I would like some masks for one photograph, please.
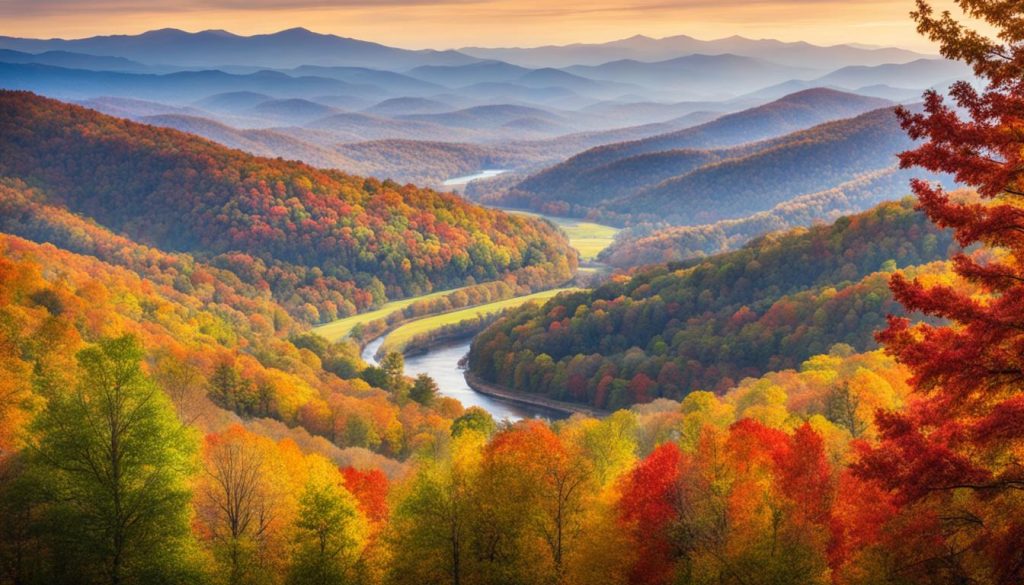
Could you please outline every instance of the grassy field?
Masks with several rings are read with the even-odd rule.
[[[568,237],[572,246],[578,250],[584,262],[593,260],[599,252],[611,244],[619,229],[609,226],[574,219],[554,217],[523,211],[509,211],[512,213],[548,219],[562,229]],[[529,300],[549,298],[564,288],[524,297],[500,301],[487,305],[473,307],[433,317],[423,318],[400,327],[388,336],[388,344],[395,334],[408,335],[406,339],[444,324],[457,322],[482,312],[488,314],[518,305]],[[338,320],[316,327],[312,331],[333,342],[346,337],[356,325],[363,324],[385,317],[393,312],[403,309],[420,300],[435,298],[455,291],[447,290],[412,298],[390,302],[373,311]],[[581,272],[591,272],[595,269],[581,268]],[[404,332],[408,328],[412,333]]]
[[[580,290],[575,288],[562,288],[551,290],[454,311],[412,321],[400,326],[387,335],[382,347],[383,351],[401,350],[407,342],[419,335],[449,324],[453,324],[480,315],[489,315],[533,301],[543,301],[551,298],[562,292],[576,290]]]
[[[417,301],[439,297],[454,292],[454,290],[445,290],[406,299],[389,302],[376,310],[333,321],[314,328],[313,332],[333,342],[337,341],[347,336],[356,325],[364,324],[377,319],[385,317],[391,313],[405,308]]]
[[[589,261],[594,259],[600,251],[609,246],[620,229],[605,225],[575,219],[556,217],[516,210],[509,210],[510,213],[544,218],[550,221],[562,229],[568,237],[571,245],[579,251],[583,261]]]

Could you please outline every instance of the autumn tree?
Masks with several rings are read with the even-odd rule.
[[[656,584],[668,582],[673,572],[676,555],[672,542],[672,528],[677,516],[682,467],[685,465],[684,456],[674,443],[663,443],[623,478],[619,515],[623,530],[629,533],[636,552],[629,580],[636,584]]]
[[[222,433],[209,435],[203,445],[203,470],[198,496],[202,520],[209,530],[214,546],[214,553],[227,569],[219,574],[230,585],[265,581],[268,570],[273,569],[266,556],[267,547],[272,542],[283,507],[284,486],[278,480],[283,473],[270,454],[274,446],[267,439],[249,434],[241,426],[233,426]]]
[[[298,585],[333,585],[357,581],[354,571],[365,528],[354,497],[340,485],[342,479],[340,473],[330,468],[313,470],[310,477],[299,498],[298,516],[295,523],[297,547],[288,581]]]
[[[70,389],[44,374],[36,382],[48,402],[33,425],[32,463],[42,478],[42,484],[51,506],[51,520],[61,527],[52,534],[61,541],[55,545],[67,574],[56,576],[55,580],[79,583],[103,582],[117,585],[131,583],[186,582],[192,565],[186,553],[190,543],[189,518],[190,493],[186,481],[194,467],[195,439],[178,421],[168,398],[142,370],[143,348],[135,337],[129,335],[105,340],[78,353],[79,382]]]
[[[951,105],[937,91],[926,92],[923,113],[900,110],[902,125],[921,145],[901,155],[901,164],[953,174],[960,183],[975,187],[980,199],[959,198],[924,180],[912,183],[921,209],[939,226],[951,228],[961,246],[980,246],[979,253],[957,255],[951,260],[956,272],[969,286],[929,283],[895,274],[890,282],[894,295],[907,309],[946,319],[949,325],[912,324],[907,319],[891,318],[887,329],[878,336],[892,355],[912,369],[917,398],[905,412],[884,412],[876,418],[882,441],[877,448],[864,448],[857,469],[862,477],[875,480],[894,493],[903,521],[915,525],[900,540],[913,543],[890,570],[916,581],[1017,583],[1024,580],[1024,523],[1021,519],[1024,467],[1019,458],[1024,442],[1024,205],[1024,22],[1019,1],[956,0],[968,19],[986,24],[995,36],[980,32],[946,11],[938,15],[927,1],[919,0],[913,16],[920,32],[939,44],[943,56],[968,63],[986,86],[980,90],[963,80],[950,89]]]
[[[601,487],[616,479],[630,467],[635,461],[638,448],[637,442],[638,422],[633,412],[623,410],[618,411],[603,419],[587,419],[580,424],[579,435],[577,441],[582,451],[582,456],[586,458],[593,468],[594,478]]]
[[[437,458],[421,461],[416,474],[397,507],[390,535],[395,553],[391,566],[391,580],[397,584],[444,583],[459,585],[468,582],[471,568],[475,534],[471,530],[476,504],[476,481],[480,472],[481,449],[486,437],[483,433],[467,428],[452,439],[449,452]]]
[[[551,581],[557,584],[564,583],[567,557],[572,554],[581,529],[581,519],[589,495],[595,490],[593,469],[579,445],[564,441],[545,424],[539,421],[524,421],[497,435],[486,450],[484,468],[487,479],[502,478],[498,489],[513,496],[518,504],[529,516],[531,524],[526,530],[535,531],[546,545],[551,572]],[[540,570],[542,565],[537,562],[534,570]]]
[[[825,409],[827,418],[834,423],[846,429],[853,438],[858,438],[867,428],[867,422],[862,420],[857,413],[860,405],[860,398],[850,387],[847,382],[831,389],[825,398]]]

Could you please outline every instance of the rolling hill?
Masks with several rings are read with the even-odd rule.
[[[588,78],[634,84],[651,88],[668,89],[693,95],[738,94],[791,79],[805,79],[815,76],[815,70],[780,65],[756,58],[727,54],[706,55],[694,54],[656,62],[646,62],[629,59],[615,61],[595,66],[578,65],[566,68],[566,71]]]
[[[607,191],[618,194],[617,188],[596,180],[602,178],[612,178],[616,183],[633,182],[633,189],[644,184],[645,171],[642,158],[630,163],[622,161],[645,154],[683,150],[708,150],[761,141],[836,119],[858,115],[889,103],[885,101],[826,89],[816,89],[796,93],[762,106],[719,117],[707,123],[677,131],[638,140],[595,147],[528,178],[516,186],[502,198],[502,202],[542,210],[575,213],[574,206],[585,207],[600,201],[591,194]],[[685,152],[657,157],[649,161],[661,167],[652,170],[652,176],[667,178],[672,160],[698,161]],[[624,174],[615,175],[613,166],[609,172],[603,170],[616,163],[620,164]],[[692,170],[684,165],[678,174]],[[711,158],[703,157],[702,162],[710,162]]]
[[[562,282],[572,274],[575,257],[564,238],[549,224],[477,207],[451,195],[318,169],[301,163],[254,157],[178,131],[139,124],[24,92],[0,92],[0,176],[18,179],[44,192],[46,205],[61,207],[139,242],[173,252],[188,253],[233,272],[242,280],[260,286],[302,320],[316,322],[347,315],[392,298],[464,285],[467,280],[487,281],[518,270],[529,270],[534,281]]]
[[[330,67],[310,65],[303,65],[283,72],[296,77],[310,76],[315,77],[325,77],[356,85],[362,85],[376,87],[388,92],[406,96],[412,96],[437,93],[446,90],[443,86],[423,81],[397,72],[361,67]]]
[[[305,99],[297,98],[270,100],[259,103],[243,112],[247,115],[272,120],[277,123],[282,123],[292,125],[300,125],[321,118],[340,113],[337,109]]]
[[[755,238],[767,233],[836,220],[840,216],[858,213],[882,202],[908,192],[911,178],[923,176],[912,171],[889,168],[861,175],[854,179],[817,192],[800,195],[777,204],[771,208],[736,219],[728,219],[700,225],[674,226],[650,231],[644,226],[622,232],[611,245],[601,253],[599,260],[614,267],[621,268],[686,260],[735,250]],[[941,182],[944,177],[928,177]]]
[[[885,64],[874,66],[853,66],[845,67],[813,80],[815,84],[853,89],[876,85],[884,85],[901,88],[926,89],[939,84],[959,79],[972,79],[974,75],[970,67],[959,62],[942,59],[920,59],[908,63],[896,64]]]
[[[939,230],[907,200],[885,204],[859,215],[841,218],[831,225],[768,235],[736,251],[688,263],[655,266],[640,270],[625,280],[611,281],[595,289],[558,297],[543,305],[523,309],[501,319],[474,339],[468,360],[471,371],[482,379],[515,390],[612,410],[660,398],[680,399],[694,390],[723,390],[742,378],[792,367],[840,342],[862,351],[875,347],[874,331],[885,324],[885,314],[903,312],[888,293],[888,271],[944,260],[953,241],[951,232]]]
[[[470,85],[477,83],[497,83],[514,81],[529,73],[530,69],[513,65],[500,61],[484,61],[459,65],[427,65],[408,70],[407,75],[420,80],[449,87],[458,87]]]
[[[901,129],[892,109],[884,108],[851,119],[828,123],[777,139],[727,152],[715,151],[720,158],[653,185],[619,197],[603,206],[618,214],[644,214],[665,218],[680,225],[692,225],[741,217],[765,210],[801,194],[817,192],[852,180],[868,173],[897,167],[896,155],[910,147],[912,142]]]
[[[386,116],[391,116],[409,114],[435,114],[453,110],[450,104],[439,100],[419,97],[400,97],[383,100],[363,110],[365,113]]]

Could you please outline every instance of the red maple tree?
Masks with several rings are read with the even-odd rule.
[[[961,253],[952,258],[955,273],[971,286],[930,285],[895,274],[890,284],[896,299],[909,309],[946,320],[944,325],[912,324],[905,318],[890,318],[888,328],[877,335],[888,351],[911,369],[917,396],[906,411],[878,413],[879,446],[861,446],[857,474],[885,486],[915,525],[933,527],[903,548],[906,553],[890,570],[931,582],[1020,583],[1024,578],[1024,523],[1019,513],[1024,486],[1024,248],[1024,12],[1019,1],[956,0],[968,18],[987,23],[997,33],[991,38],[956,20],[948,11],[937,15],[926,1],[919,0],[913,16],[921,33],[939,43],[943,56],[969,63],[986,86],[979,90],[964,80],[950,87],[951,105],[937,91],[926,92],[923,112],[899,111],[903,127],[922,145],[901,155],[901,165],[948,173],[977,191],[979,198],[959,198],[924,180],[912,183],[921,209],[938,225],[952,229],[961,246],[978,248],[973,254]]]

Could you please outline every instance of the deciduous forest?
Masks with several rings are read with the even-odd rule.
[[[913,177],[911,198],[896,193],[870,210],[762,235],[737,228],[726,252],[715,253],[692,232],[671,231],[609,253],[656,263],[639,267],[591,265],[598,283],[463,326],[488,326],[471,341],[468,372],[512,392],[596,407],[598,415],[497,420],[484,408],[463,406],[428,375],[410,375],[398,351],[367,364],[364,343],[408,321],[560,286],[577,274],[580,256],[553,222],[482,207],[457,195],[247,154],[179,131],[131,122],[28,92],[0,91],[0,585],[876,585],[1010,585],[1024,582],[1024,18],[1018,1],[956,0],[969,20],[917,0],[913,21],[947,58],[970,66],[983,85],[960,81],[894,113],[907,137],[897,164]],[[320,337],[311,327],[400,299],[451,288],[460,290],[413,302],[337,341]],[[774,124],[821,123],[814,110],[782,108]],[[871,128],[852,154],[870,159],[877,112],[855,119]],[[703,172],[736,181],[725,162]],[[851,180],[834,151],[836,180]],[[643,144],[587,153],[580,161]],[[712,181],[698,203],[714,204]],[[752,193],[736,191],[720,211]],[[802,137],[816,145],[820,127]]]

